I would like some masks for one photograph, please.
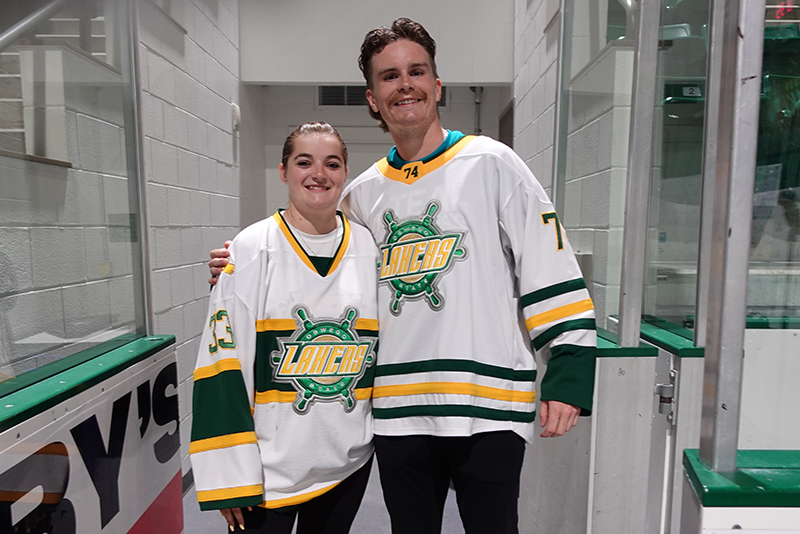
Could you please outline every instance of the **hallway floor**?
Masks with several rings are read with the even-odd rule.
[[[390,523],[388,513],[383,502],[378,473],[377,464],[373,464],[369,483],[362,503],[351,530],[351,534],[390,534]],[[183,500],[184,512],[184,534],[223,534],[228,532],[226,522],[218,512],[201,512],[197,503],[193,486],[184,496]],[[464,534],[456,505],[454,491],[450,488],[445,506],[442,534]]]

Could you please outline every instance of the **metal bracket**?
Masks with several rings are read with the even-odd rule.
[[[659,402],[658,413],[666,415],[668,422],[674,425],[675,413],[674,409],[675,401],[675,385],[677,374],[677,370],[673,369],[670,372],[670,383],[664,384],[657,384],[653,393],[659,397]]]

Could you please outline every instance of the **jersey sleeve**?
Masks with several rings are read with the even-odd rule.
[[[231,247],[230,263],[220,276],[211,296],[207,318],[201,339],[193,385],[193,421],[191,435],[190,456],[201,510],[210,510],[258,505],[263,502],[263,474],[251,410],[253,395],[253,368],[256,318],[252,309],[235,288],[248,284],[248,267],[237,272],[238,243],[235,239]]]
[[[528,168],[514,153],[503,159],[500,172],[510,174],[499,179],[506,184],[505,193],[501,198],[500,215],[501,233],[512,257],[520,298],[520,305],[533,348],[547,363],[547,370],[541,384],[540,400],[556,400],[580,407],[582,416],[591,414],[595,373],[596,333],[594,307],[573,251],[553,206],[543,189]]]
[[[356,198],[357,195],[355,183],[350,183],[344,190],[340,201],[339,208],[347,218],[354,222],[363,226],[367,225]]]

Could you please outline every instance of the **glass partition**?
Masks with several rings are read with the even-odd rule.
[[[708,40],[709,2],[705,0],[662,1],[662,22],[659,54],[650,210],[647,283],[644,308],[646,316],[654,316],[680,326],[689,326],[695,310],[701,212],[706,61]]]
[[[663,2],[662,17],[663,24],[659,61],[659,92],[656,114],[660,123],[656,129],[650,221],[648,285],[645,300],[646,314],[691,330],[694,324],[700,227],[703,154],[703,135],[708,12],[709,2],[705,0]],[[748,285],[748,328],[797,328],[800,305],[800,257],[797,245],[800,228],[800,35],[798,24],[800,8],[784,2],[767,8],[766,20],[758,149],[751,243],[751,261]]]
[[[603,0],[589,3],[567,0],[564,11],[561,99],[556,160],[556,195],[562,221],[577,254],[595,304],[598,326],[607,329],[614,328],[610,323],[619,312],[619,304],[627,158],[630,119],[634,42],[625,32],[627,13],[618,0]]]
[[[788,6],[767,10],[768,22],[765,31],[762,85],[756,179],[751,244],[751,266],[748,285],[748,312],[752,324],[770,328],[800,328],[800,194],[800,33],[798,23],[800,8]],[[770,21],[770,14],[777,17]]]
[[[133,134],[130,106],[123,95],[126,76],[122,73],[121,40],[126,34],[125,2],[101,1],[61,2],[62,8],[47,14],[48,2],[16,2],[0,10],[0,227],[0,381],[17,378],[24,373],[80,353],[86,357],[143,333],[141,282],[138,253],[137,177],[130,172],[126,143]]]
[[[800,427],[785,423],[793,418],[790,406],[796,387],[792,380],[800,374],[800,352],[798,343],[800,326],[800,28],[800,8],[794,0],[768,6],[764,42],[762,85],[751,242],[751,257],[748,281],[747,320],[739,449],[800,449]]]
[[[800,373],[797,339],[800,318],[800,154],[800,8],[788,1],[777,5],[767,5],[758,140],[747,295],[747,319],[738,444],[741,449],[800,449],[800,431],[785,422],[792,418],[790,396],[794,390],[791,379]],[[660,41],[656,139],[654,149],[648,244],[648,277],[645,295],[645,320],[692,340],[694,335],[701,215],[710,216],[712,198],[701,204],[708,27],[710,1],[704,0],[662,2],[662,33]]]

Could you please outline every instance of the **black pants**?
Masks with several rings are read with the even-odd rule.
[[[521,470],[525,446],[524,440],[511,431],[481,433],[468,437],[407,436],[399,437],[375,436],[374,440],[385,501],[390,515],[393,534],[440,534],[447,491],[451,480],[455,489],[459,512],[466,534],[517,534],[518,504]]]
[[[367,485],[372,462],[371,458],[365,465],[331,490],[307,502],[279,511],[254,506],[252,510],[242,509],[246,527],[244,531],[237,529],[233,532],[243,532],[253,534],[291,534],[296,516],[298,520],[297,534],[347,534],[357,513]]]

